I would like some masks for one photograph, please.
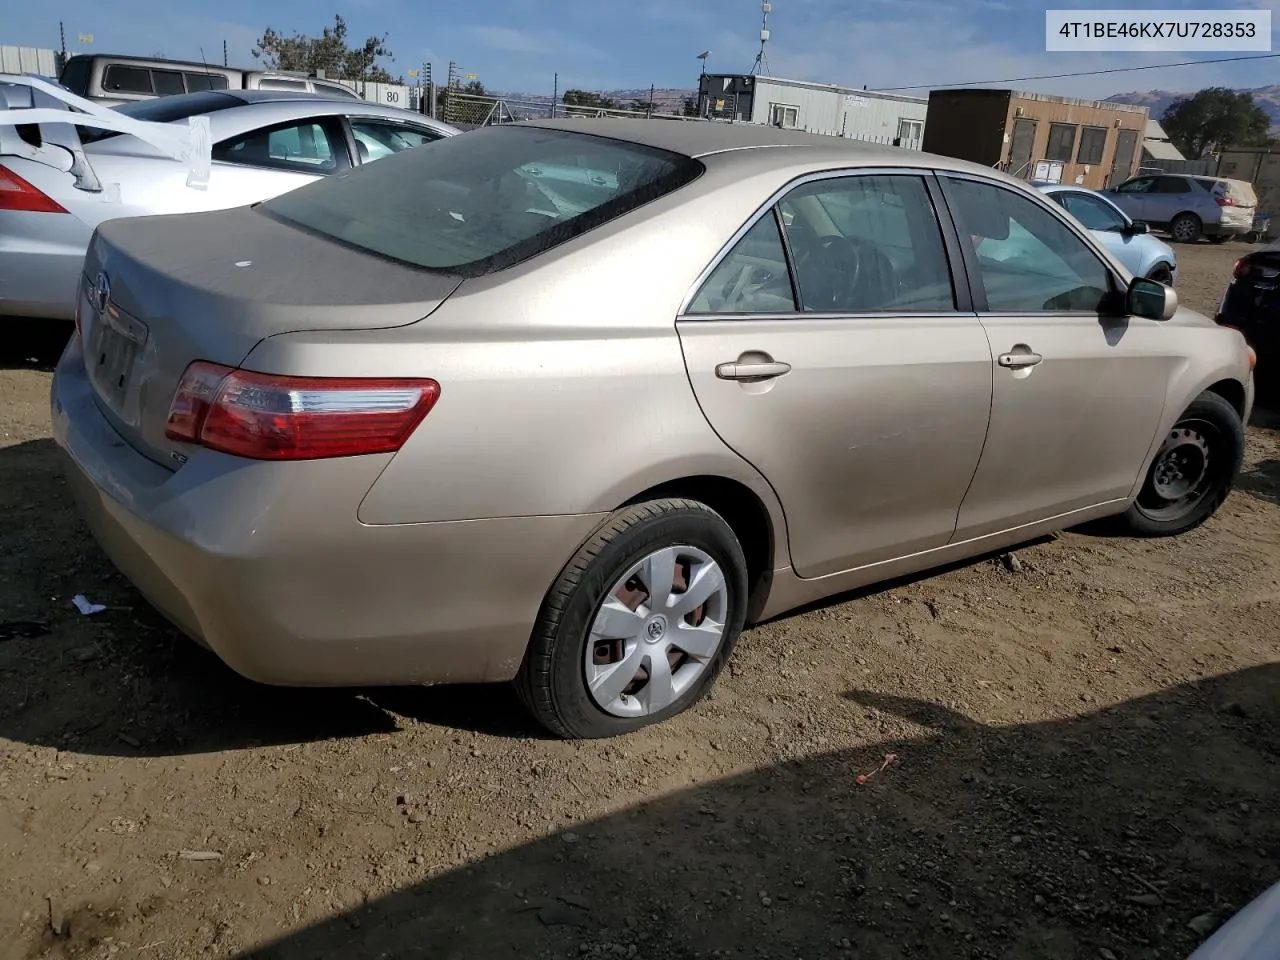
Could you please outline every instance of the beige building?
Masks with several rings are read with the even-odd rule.
[[[1147,107],[1008,90],[970,89],[930,92],[923,146],[925,151],[963,159],[999,168],[1024,179],[1048,179],[1100,189],[1131,176],[1139,163],[1148,120]]]

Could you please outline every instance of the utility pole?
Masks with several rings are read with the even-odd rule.
[[[224,37],[223,43],[224,67],[229,66],[228,55],[228,47],[226,39]]]
[[[646,114],[647,118],[652,118],[654,106],[655,85],[651,83],[650,92]]]
[[[554,119],[556,115],[559,98],[558,87],[558,72],[556,72],[554,76],[554,81],[553,96],[551,108],[551,118]]]
[[[60,39],[60,54],[59,73],[65,67],[67,59],[67,54],[65,40],[65,31],[63,22],[59,21]]]

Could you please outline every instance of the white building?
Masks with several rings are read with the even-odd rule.
[[[700,78],[698,106],[700,116],[711,119],[768,124],[820,134],[897,145],[911,149],[920,149],[929,100],[896,94],[764,76],[733,74],[705,74]]]

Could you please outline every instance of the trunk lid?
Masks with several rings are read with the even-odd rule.
[[[184,459],[183,446],[164,437],[169,404],[184,370],[196,359],[237,367],[259,341],[278,334],[308,331],[389,328],[411,324],[431,313],[458,287],[461,278],[406,267],[315,237],[247,207],[222,212],[114,220],[99,226],[87,254],[79,301],[86,370],[102,409],[126,441],[148,457],[174,470]]]

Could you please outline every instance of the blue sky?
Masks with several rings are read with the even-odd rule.
[[[759,0],[633,0],[628,4],[575,0],[336,0],[326,5],[300,0],[276,0],[265,17],[261,5],[245,0],[59,0],[47,4],[12,0],[0,28],[0,43],[57,48],[59,19],[65,23],[69,50],[84,49],[76,35],[93,34],[92,50],[193,59],[220,61],[225,38],[232,65],[253,63],[250,50],[265,26],[284,32],[316,32],[338,12],[356,37],[386,32],[395,58],[388,68],[399,74],[430,60],[440,79],[452,59],[492,89],[550,93],[556,71],[562,88],[607,89],[695,85],[699,67],[697,53],[710,49],[709,71],[747,72],[755,56],[760,12]],[[1047,54],[1044,49],[1044,5],[1011,0],[774,0],[767,62],[773,75],[875,88],[996,79],[1193,59],[1195,54]],[[1157,88],[1191,91],[1207,85],[1260,86],[1280,81],[1280,60],[1023,83],[1022,88],[1086,97]],[[1280,27],[1280,0],[1228,3],[1164,1],[1144,6],[1158,8],[1272,8],[1274,26]],[[1100,0],[1055,2],[1054,8],[1111,6]]]

